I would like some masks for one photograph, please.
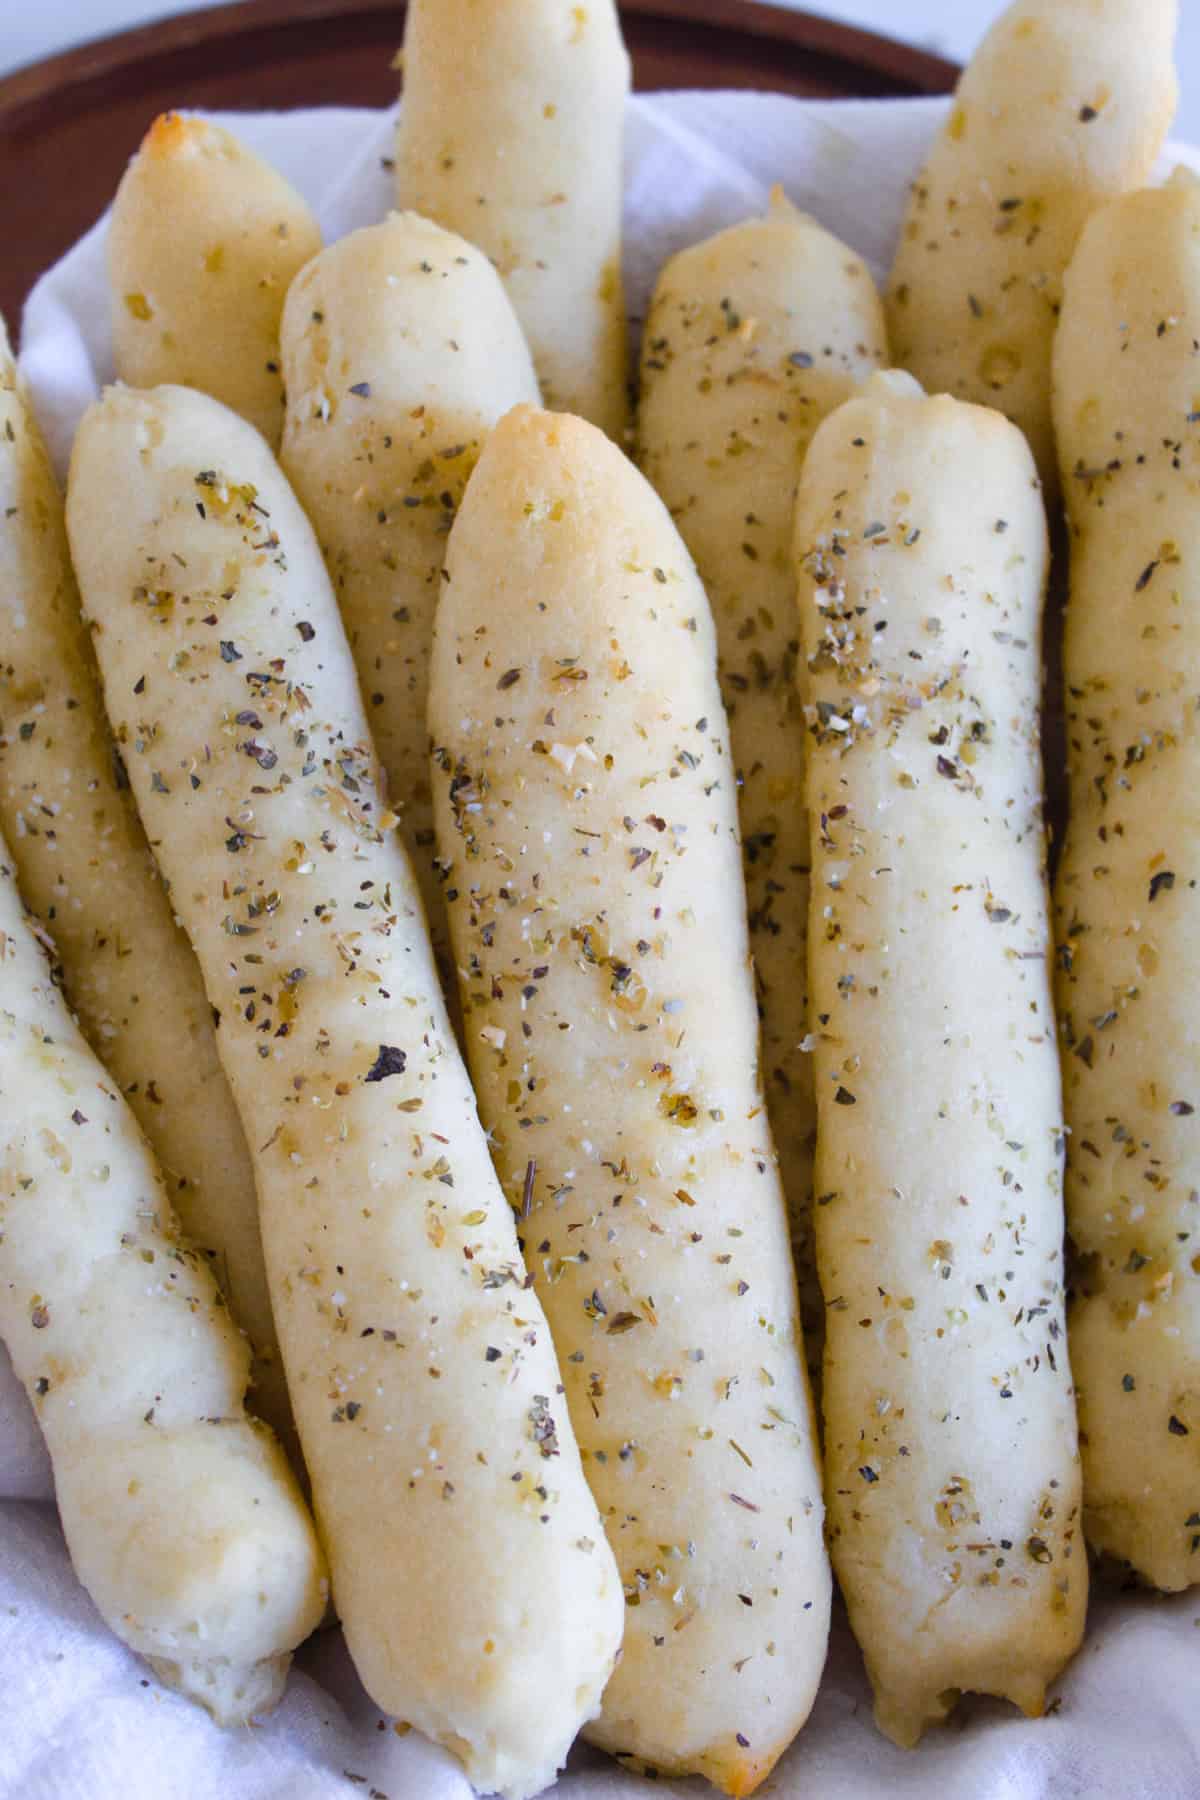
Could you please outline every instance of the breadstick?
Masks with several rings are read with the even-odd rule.
[[[376,764],[348,647],[312,530],[260,437],[215,401],[181,388],[110,391],[84,419],[74,449],[67,518],[86,608],[93,620],[106,698],[149,834],[223,1020],[217,1040],[254,1157],[267,1262],[285,1366],[348,1647],[372,1699],[454,1750],[477,1787],[522,1797],[551,1780],[581,1722],[596,1710],[619,1644],[622,1607],[615,1567],[584,1479],[541,1306],[526,1289],[512,1215],[499,1189],[441,999],[414,879],[379,794]],[[119,516],[108,505],[114,480],[123,495]]]
[[[123,176],[114,203],[107,245],[116,372],[122,381],[144,389],[162,382],[181,382],[213,395],[246,417],[276,447],[282,431],[284,398],[278,346],[280,317],[289,282],[322,245],[318,228],[307,205],[289,183],[227,130],[201,118],[169,112],[157,118]]]
[[[1063,1323],[1061,1095],[1051,1000],[1038,711],[1046,530],[1033,460],[1020,434],[996,413],[924,394],[909,376],[881,374],[818,429],[800,482],[796,534],[813,853],[809,948],[818,1120],[815,1214],[818,1266],[828,1311],[823,1394],[831,1554],[875,1691],[876,1722],[898,1743],[910,1745],[968,1689],[1007,1697],[1031,1715],[1082,1636],[1087,1587],[1074,1404]]]
[[[620,440],[627,420],[626,333],[621,262],[623,120],[631,73],[614,0],[590,0],[586,8],[564,0],[409,0],[404,45],[404,93],[396,132],[397,205],[420,213],[477,244],[495,262],[528,340],[546,406],[581,414]]]
[[[797,638],[791,546],[795,491],[807,446],[820,420],[888,359],[882,310],[868,269],[844,245],[794,208],[777,189],[767,216],[734,227],[673,257],[659,276],[643,338],[639,436],[640,464],[672,513],[706,587],[717,628],[720,678],[738,780],[744,869],[762,1028],[763,1080],[791,1219],[809,1357],[818,1362],[825,1315],[812,1257],[811,1191],[815,1109],[810,1058],[800,1049],[807,1027],[808,820],[803,805],[804,726],[795,681]]]
[[[0,1332],[39,1419],[53,1463],[58,1505],[75,1569],[111,1630],[148,1661],[162,1680],[203,1704],[222,1724],[239,1724],[278,1701],[293,1649],[319,1624],[328,1588],[313,1528],[285,1458],[270,1432],[243,1412],[250,1357],[202,1257],[180,1241],[159,1172],[131,1113],[69,1016],[35,927],[23,915],[7,848],[0,843]]]
[[[1051,350],[1066,268],[1088,214],[1115,195],[1146,182],[1173,116],[1178,91],[1172,62],[1177,0],[1016,0],[994,25],[963,74],[952,110],[914,187],[887,290],[888,324],[895,359],[934,392],[942,390],[1001,409],[1026,433],[1048,489],[1057,483],[1050,405]]]
[[[67,993],[85,1035],[121,1089],[168,1181],[171,1201],[192,1244],[207,1256],[237,1322],[248,1332],[255,1353],[253,1405],[291,1444],[291,1416],[272,1318],[249,1153],[217,1053],[214,1023],[196,959],[177,924],[145,840],[104,712],[67,546],[61,495],[0,323],[0,828],[8,839],[26,901],[53,938]]]
[[[1072,812],[1056,891],[1060,1007],[1068,1136],[1067,1217],[1079,1258],[1070,1350],[1079,1387],[1086,1529],[1090,1540],[1164,1589],[1182,1589],[1200,1580],[1196,1510],[1200,1419],[1200,1309],[1197,1305],[1200,1065],[1194,1021],[1200,986],[1196,800],[1200,745],[1193,700],[1200,654],[1193,576],[1200,540],[1196,508],[1196,340],[1200,333],[1200,182],[1182,170],[1167,187],[1122,198],[1090,221],[1070,268],[1054,365],[1054,409],[1071,532],[1071,585],[1064,653]]]
[[[496,420],[519,401],[537,401],[538,390],[527,347],[499,279],[482,252],[413,213],[353,233],[319,255],[293,284],[281,329],[287,404],[282,464],[319,537],[354,656],[376,744],[437,947],[445,947],[444,907],[435,873],[426,709],[429,654],[448,529],[484,439]]]
[[[731,1795],[750,1794],[807,1718],[824,1661],[830,1600],[815,1442],[781,1187],[757,1073],[757,1027],[737,833],[735,786],[716,674],[714,629],[701,584],[663,506],[621,452],[585,422],[521,407],[498,425],[485,449],[451,534],[430,679],[436,815],[468,1047],[480,1108],[509,1198],[524,1216],[524,1248],[562,1358],[572,1419],[622,1573],[628,1609],[623,1655],[590,1738],[669,1773],[702,1772]]]

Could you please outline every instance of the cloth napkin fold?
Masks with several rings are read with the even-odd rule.
[[[260,1726],[222,1732],[198,1708],[159,1688],[139,1661],[107,1631],[72,1572],[54,1509],[50,1468],[35,1420],[0,1345],[0,1800],[329,1800],[354,1794],[373,1800],[470,1800],[470,1787],[451,1757],[381,1717],[357,1681],[339,1631],[322,1632],[301,1650],[282,1706]],[[979,1800],[1141,1800],[1195,1800],[1200,1788],[1200,1594],[1167,1599],[1101,1589],[1094,1598],[1087,1643],[1060,1685],[1056,1713],[1046,1721],[1026,1722],[1002,1704],[972,1699],[915,1753],[899,1751],[873,1730],[866,1677],[843,1615],[837,1612],[826,1674],[812,1719],[764,1790],[779,1800],[859,1800],[882,1792],[901,1800],[952,1791]],[[882,280],[890,260],[909,188],[947,101],[816,103],[765,94],[677,93],[635,97],[629,104],[625,183],[627,292],[635,335],[660,264],[674,251],[764,208],[773,183],[850,244]],[[36,286],[25,309],[20,358],[59,471],[64,474],[78,418],[113,374],[102,220]],[[314,207],[327,241],[383,217],[390,205],[393,113],[334,109],[277,114],[215,115],[290,179]],[[646,1783],[582,1747],[552,1792],[555,1800],[645,1800],[712,1793],[702,1781]],[[1200,153],[1172,145],[1163,161],[1200,168]]]

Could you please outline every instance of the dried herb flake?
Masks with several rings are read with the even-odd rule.
[[[380,1082],[392,1076],[402,1074],[406,1067],[406,1053],[398,1047],[380,1044],[377,1059],[365,1078],[366,1083]]]

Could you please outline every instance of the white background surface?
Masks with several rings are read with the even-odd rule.
[[[182,9],[165,0],[0,0],[0,73],[78,42]],[[823,0],[808,0],[809,9],[919,43],[962,62],[1003,6],[1005,0]],[[1174,136],[1200,142],[1200,0],[1180,0],[1181,22],[1178,53],[1183,96]],[[193,0],[193,4],[213,4],[216,0]]]

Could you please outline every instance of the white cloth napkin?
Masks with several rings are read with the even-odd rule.
[[[71,1570],[53,1506],[49,1467],[32,1414],[0,1348],[0,1800],[335,1800],[470,1800],[469,1786],[450,1758],[412,1733],[399,1737],[360,1688],[338,1632],[321,1633],[299,1654],[283,1705],[261,1726],[223,1733],[197,1708],[158,1687],[142,1664],[106,1631]],[[843,1617],[836,1618],[827,1674],[811,1721],[764,1791],[783,1800],[856,1800],[883,1792],[903,1800],[950,1792],[976,1800],[1117,1800],[1195,1800],[1200,1791],[1200,1593],[1171,1600],[1105,1591],[1094,1600],[1087,1644],[1060,1685],[1058,1710],[1046,1721],[1027,1722],[1000,1704],[974,1699],[915,1753],[898,1751],[874,1730],[862,1664]],[[807,103],[770,95],[690,93],[637,97],[628,116],[626,251],[629,302],[635,330],[659,265],[675,250],[763,208],[773,182],[860,252],[881,278],[890,259],[908,188],[946,105],[944,101]],[[60,470],[82,411],[112,374],[102,221],[36,286],[25,311],[21,360]],[[391,114],[333,111],[228,116],[223,120],[289,177],[314,206],[327,240],[382,217],[390,203]],[[703,1782],[645,1783],[582,1748],[553,1791],[558,1800],[636,1800],[710,1793]],[[1200,155],[1178,147],[1165,158],[1200,167]]]

